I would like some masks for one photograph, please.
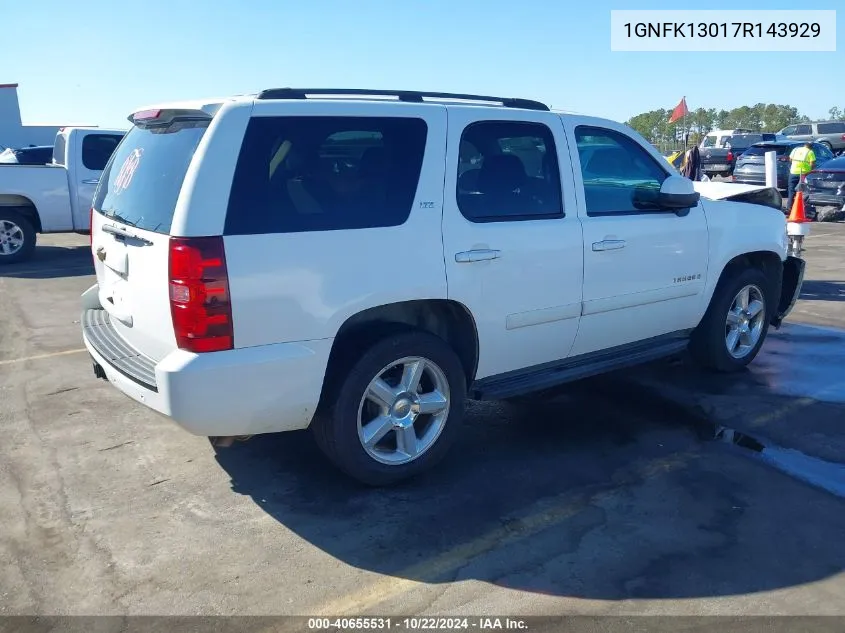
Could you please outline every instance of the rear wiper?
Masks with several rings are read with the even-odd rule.
[[[137,227],[137,221],[134,222],[123,217],[113,211],[109,214],[107,214],[104,216],[112,220],[120,222],[133,227]]]

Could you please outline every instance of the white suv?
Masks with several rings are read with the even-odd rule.
[[[162,105],[134,113],[131,128],[104,171],[94,202],[91,245],[98,283],[83,294],[83,334],[97,376],[195,434],[221,439],[311,427],[322,450],[346,473],[368,484],[387,484],[421,472],[441,459],[460,428],[465,399],[511,398],[587,376],[690,350],[702,364],[724,372],[744,367],[757,354],[770,324],[779,325],[800,293],[804,262],[786,255],[785,221],[777,191],[712,182],[755,203],[708,199],[677,173],[636,131],[609,120],[556,113],[534,101],[437,93],[278,89],[226,100]]]

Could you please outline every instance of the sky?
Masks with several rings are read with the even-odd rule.
[[[272,87],[409,89],[534,98],[560,109],[624,121],[639,112],[675,106],[684,95],[691,110],[700,107],[729,108],[761,102],[791,104],[812,118],[825,118],[831,106],[845,107],[845,87],[839,80],[845,61],[842,0],[812,0],[800,3],[802,9],[840,9],[837,16],[838,51],[825,53],[721,52],[653,53],[611,52],[609,30],[611,9],[753,9],[756,3],[710,0],[703,6],[691,3],[639,0],[633,6],[626,0],[360,0],[132,0],[0,0],[0,23],[11,48],[0,52],[0,83],[17,83],[24,124],[83,124],[128,128],[127,115],[141,106],[166,101],[249,93]],[[766,9],[795,9],[795,0],[765,0]]]

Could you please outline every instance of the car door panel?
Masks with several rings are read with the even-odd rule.
[[[483,116],[470,106],[449,108],[447,164],[444,199],[443,242],[449,298],[464,304],[474,316],[479,339],[478,379],[566,358],[576,337],[580,316],[583,267],[581,229],[577,214],[566,140],[559,117],[549,112],[529,113],[503,109],[501,114]],[[511,166],[530,175],[520,188],[502,184],[511,174]],[[536,133],[545,135],[545,140],[534,148],[517,146]],[[535,206],[535,201],[554,202],[549,208]],[[551,211],[562,206],[565,212],[562,216]],[[558,189],[554,195],[551,180]],[[501,146],[504,141],[515,146]]]
[[[584,280],[582,317],[571,355],[578,355],[635,342],[694,327],[700,317],[699,307],[707,270],[707,227],[704,212],[700,205],[681,213],[651,208],[637,208],[631,203],[633,182],[643,182],[635,186],[656,188],[669,173],[659,161],[659,155],[651,151],[622,127],[586,118],[567,118],[566,132],[572,148],[577,191],[585,202],[579,206],[584,237]],[[636,170],[655,174],[653,184]],[[625,162],[624,152],[633,152],[633,162]],[[582,130],[597,132],[591,136]]]

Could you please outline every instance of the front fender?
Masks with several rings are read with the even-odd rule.
[[[800,296],[802,288],[806,264],[804,260],[800,258],[792,256],[788,256],[783,264],[783,272],[780,297],[777,310],[770,321],[775,328],[779,328],[784,320],[791,312]]]

